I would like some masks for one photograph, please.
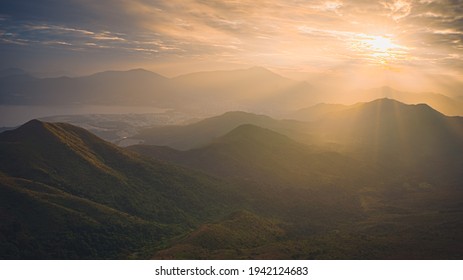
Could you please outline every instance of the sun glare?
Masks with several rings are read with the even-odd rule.
[[[370,38],[365,40],[366,45],[372,50],[374,51],[383,52],[387,52],[392,49],[398,48],[398,45],[392,43],[391,39],[385,37],[379,36],[373,36]]]
[[[358,51],[363,53],[373,59],[377,63],[383,64],[388,64],[391,60],[398,59],[403,53],[403,47],[393,42],[390,37],[382,36],[378,36],[366,35],[362,34],[359,39],[355,45]]]

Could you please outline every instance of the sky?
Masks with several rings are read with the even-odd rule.
[[[221,1],[193,0],[178,1],[172,0],[1,0],[0,5],[0,68],[17,67],[44,75],[81,75],[111,69],[145,68],[170,77],[190,72],[223,69],[232,69],[260,66],[294,77],[317,77],[325,75],[344,75],[343,80],[349,80],[352,73],[363,73],[355,78],[359,82],[378,79],[390,80],[400,84],[441,85],[440,89],[460,87],[463,74],[463,0],[384,0],[380,1],[358,0],[285,0],[225,0]]]

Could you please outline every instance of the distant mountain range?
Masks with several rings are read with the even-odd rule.
[[[30,77],[26,74],[18,71],[9,71],[10,75],[0,79],[0,104],[15,104],[66,105],[89,104],[124,105],[138,105],[199,111],[204,110],[216,112],[236,109],[261,110],[268,111],[272,108],[277,111],[289,108],[296,108],[302,103],[315,103],[319,98],[307,83],[293,81],[282,77],[263,68],[254,67],[249,69],[230,71],[220,71],[195,73],[170,79],[155,73],[140,69],[125,71],[107,71],[88,76],[72,78],[66,77],[37,79]]]
[[[428,105],[446,115],[453,116],[463,116],[463,102],[457,98],[452,98],[448,96],[436,93],[428,92],[413,93],[411,92],[399,91],[390,87],[386,86],[382,87],[358,92],[358,95],[352,93],[355,99],[359,101],[372,101],[376,99],[383,98],[395,99],[396,100],[408,104],[418,104],[423,103]]]
[[[0,133],[0,257],[4,259],[82,259],[127,258],[302,259],[461,259],[463,250],[462,188],[463,152],[463,118],[446,116],[425,105],[407,105],[391,99],[380,100],[327,110],[311,122],[273,119],[267,116],[241,112],[231,112],[184,126],[168,126],[147,131],[153,142],[171,146],[138,145],[127,148],[120,148],[103,140],[83,129],[64,123],[50,123],[33,120],[16,129]]]
[[[463,116],[463,101],[459,98],[452,98],[441,94],[431,93],[415,93],[399,91],[389,87],[383,87],[362,91],[349,93],[349,99],[353,99],[362,102],[369,102],[378,99],[386,98],[396,100],[408,104],[426,104],[438,111],[449,116]],[[319,104],[297,110],[284,116],[287,118],[304,121],[311,121],[316,120],[330,113],[347,109],[349,105],[320,103]]]
[[[135,137],[142,140],[147,144],[170,147],[181,150],[203,147],[241,125],[250,124],[273,130],[292,138],[302,143],[322,146],[326,147],[332,145],[344,151],[349,150],[358,154],[364,153],[370,155],[375,152],[381,160],[385,156],[406,159],[422,160],[438,151],[437,154],[456,155],[461,151],[461,141],[463,137],[463,117],[448,117],[424,104],[416,105],[407,105],[391,99],[379,99],[374,101],[352,105],[328,105],[322,104],[299,111],[294,116],[304,120],[313,120],[309,122],[305,122],[293,120],[277,120],[263,115],[241,112],[230,112],[187,125],[155,127],[143,130]],[[410,153],[410,157],[405,156]]]
[[[173,78],[166,78],[156,73],[141,69],[135,69],[127,71],[108,71],[81,77],[36,78],[21,69],[7,69],[0,72],[0,104],[7,105],[89,105],[122,105],[149,106],[214,114],[238,110],[263,113],[275,116],[327,101],[342,103],[357,101],[370,101],[380,98],[392,98],[408,104],[425,103],[447,115],[463,115],[463,101],[436,93],[414,93],[398,91],[388,87],[352,92],[332,92],[328,94],[305,82],[288,79],[261,67],[253,67],[248,69],[223,71],[197,72]]]

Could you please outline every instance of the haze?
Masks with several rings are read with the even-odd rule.
[[[460,1],[401,0],[387,1],[248,1],[142,1],[88,1],[78,0],[60,1],[4,0],[0,8],[0,68],[19,67],[41,76],[84,75],[105,70],[123,70],[141,67],[170,77],[196,71],[240,69],[256,66],[261,66],[291,78],[306,80],[322,86],[337,84],[336,90],[366,88],[388,85],[400,90],[437,92],[457,96],[462,83],[463,51],[463,6]]]
[[[416,0],[346,1],[142,0],[1,0],[0,13],[0,259],[313,259],[446,260],[463,258],[463,6],[462,0],[430,1]]]

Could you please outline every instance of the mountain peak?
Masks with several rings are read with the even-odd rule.
[[[285,144],[289,142],[294,142],[290,138],[284,135],[278,133],[269,129],[264,128],[251,124],[242,124],[229,132],[220,138],[215,142],[220,143],[250,143],[248,142],[256,143],[260,145],[277,144]]]
[[[168,79],[163,76],[157,73],[141,68],[135,68],[137,69],[121,70],[110,70],[96,73],[89,76],[87,77],[99,78],[103,77],[118,78],[124,78],[135,77],[139,76],[140,77],[157,78]]]
[[[49,127],[47,127],[47,123],[41,121],[36,119],[34,119],[27,122],[19,127],[15,129],[6,131],[0,134],[0,141],[13,142],[39,142],[49,137],[50,135]]]
[[[266,68],[259,66],[253,66],[253,67],[243,70],[245,72],[253,75],[264,76],[272,76],[276,78],[284,79],[288,79]]]
[[[404,108],[408,108],[413,110],[417,110],[431,112],[441,114],[441,113],[437,111],[428,105],[424,103],[416,104],[406,104],[401,102],[394,99],[388,98],[387,97],[378,99],[365,103],[360,103],[365,107],[379,107],[383,108],[385,107]]]
[[[44,122],[37,119],[33,119],[29,121],[20,126],[21,127],[30,127],[43,126],[44,124]]]
[[[256,72],[270,73],[274,74],[274,73],[266,68],[259,66],[255,66],[251,67],[245,70]]]
[[[29,121],[18,127],[16,130],[21,130],[25,131],[26,130],[30,130],[45,129],[46,127],[46,123],[37,119],[33,119]]]
[[[266,117],[268,116],[256,114],[244,111],[228,111],[219,116],[226,117],[254,117],[258,116],[262,117]]]
[[[365,103],[368,104],[394,104],[398,105],[398,104],[407,106],[405,105],[407,104],[398,101],[394,99],[386,97],[382,97],[384,98],[379,98],[372,101]]]
[[[71,139],[79,138],[92,143],[103,143],[104,141],[86,130],[82,128],[66,123],[57,123],[45,122],[35,119],[33,119],[13,130],[6,131],[0,134],[0,140],[6,141],[23,142],[29,142],[35,145],[36,144],[43,141],[49,141],[52,139],[62,142],[72,143]],[[81,141],[73,141],[76,143]]]

